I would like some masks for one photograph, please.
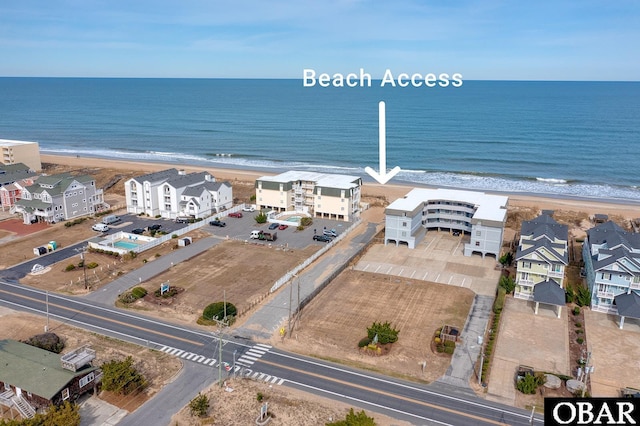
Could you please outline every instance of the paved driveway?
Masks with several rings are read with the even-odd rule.
[[[488,399],[511,405],[515,405],[515,376],[518,365],[527,365],[539,370],[567,375],[571,375],[569,359],[568,316],[567,309],[562,310],[561,317],[557,318],[555,311],[541,306],[537,315],[534,314],[534,303],[508,297],[501,315],[500,328],[498,338],[494,347],[494,354],[491,364],[490,376],[488,386]]]

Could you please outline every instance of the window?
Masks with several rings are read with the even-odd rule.
[[[605,280],[611,280],[612,276],[612,274],[608,273],[602,273],[602,279]]]
[[[530,262],[523,262],[522,265],[523,268],[531,269],[532,265],[532,263]]]
[[[80,388],[84,387],[85,386],[94,380],[94,374],[95,373],[91,372],[79,380],[79,384]]]
[[[478,241],[476,241],[475,244],[475,246],[480,246],[480,242]]]
[[[65,400],[69,399],[69,388],[65,388],[62,392],[62,396],[63,400]]]
[[[481,231],[476,231],[476,236],[481,236]]]
[[[407,222],[402,222],[402,226],[405,227],[407,227]]]

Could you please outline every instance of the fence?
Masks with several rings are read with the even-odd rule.
[[[273,293],[290,280],[298,273],[309,265],[341,240],[347,235],[357,226],[361,223],[361,219],[359,219],[331,242],[308,258],[302,263],[298,265],[288,272],[274,283],[269,292]]]
[[[155,247],[173,238],[173,234],[179,236],[208,225],[208,219],[214,216],[222,219],[228,217],[229,213],[241,211],[244,205],[238,205],[204,219],[198,222],[192,223],[185,227],[172,232],[172,233],[163,235],[155,240],[145,244],[140,245],[133,250],[137,253],[140,253]]]

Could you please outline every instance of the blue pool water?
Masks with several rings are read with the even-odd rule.
[[[124,241],[117,241],[113,243],[114,247],[130,250],[138,247],[138,244],[132,242]]]

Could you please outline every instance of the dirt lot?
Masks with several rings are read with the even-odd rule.
[[[241,314],[262,299],[266,298],[273,283],[290,269],[300,263],[319,248],[315,246],[309,246],[302,250],[287,250],[256,244],[247,244],[236,241],[225,241],[189,261],[176,265],[169,270],[142,284],[150,294],[159,288],[161,283],[169,281],[170,285],[185,289],[171,301],[164,300],[165,306],[152,303],[153,300],[164,301],[150,296],[130,307],[147,311],[152,315],[167,316],[194,324],[208,304],[223,300],[225,293],[227,302],[233,303]]]
[[[351,406],[340,402],[316,396],[293,389],[280,387],[270,387],[267,383],[248,380],[235,379],[227,381],[227,387],[233,391],[227,391],[215,385],[203,392],[209,397],[210,407],[207,418],[200,419],[191,416],[188,406],[184,408],[171,419],[171,425],[182,426],[217,425],[221,426],[254,424],[263,403],[268,403],[268,412],[272,414],[272,419],[268,425],[279,425],[314,426],[344,418]],[[409,426],[408,423],[396,420],[371,412],[366,413],[374,418],[378,426]],[[263,402],[256,401],[258,392],[263,395]]]
[[[474,294],[468,289],[452,287],[440,284],[364,272],[346,270],[303,310],[300,320],[292,333],[294,338],[285,340],[283,345],[277,337],[273,343],[285,349],[326,359],[337,360],[351,364],[358,364],[387,374],[429,382],[443,375],[450,363],[450,357],[434,353],[430,350],[430,339],[436,329],[446,324],[463,328]],[[395,328],[400,330],[398,342],[394,344],[389,353],[383,356],[374,356],[366,354],[357,347],[358,341],[366,335],[366,329],[375,321],[390,321]],[[423,375],[420,365],[421,361],[427,361],[427,366]]]
[[[150,386],[136,397],[123,397],[104,392],[99,396],[110,403],[128,411],[132,411],[154,395],[178,373],[182,366],[180,360],[165,353],[147,349],[143,347],[112,339],[92,333],[54,321],[50,321],[50,330],[64,339],[66,345],[64,353],[87,344],[96,350],[96,359],[93,365],[99,365],[112,359],[123,359],[131,355],[135,361],[134,366],[145,376]],[[45,321],[43,317],[17,312],[0,307],[0,334],[3,338],[19,340],[24,340],[34,335],[42,333],[44,329]]]

